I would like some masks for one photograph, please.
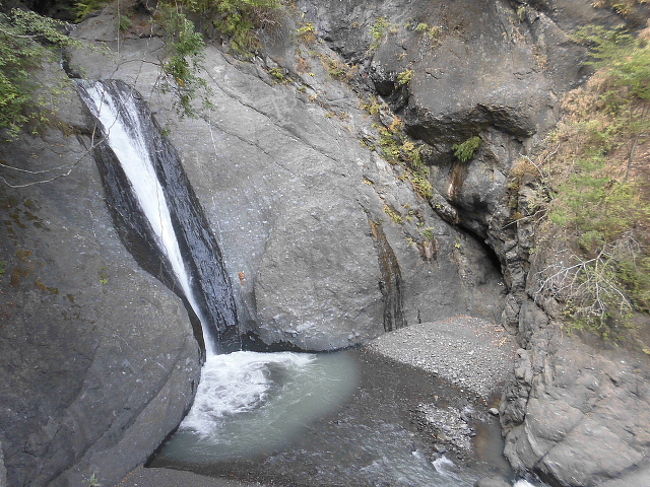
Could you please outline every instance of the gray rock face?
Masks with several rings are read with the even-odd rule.
[[[437,192],[435,209],[445,219],[468,229],[489,245],[502,265],[505,283],[512,294],[521,300],[527,269],[527,256],[510,252],[517,238],[514,227],[504,229],[510,213],[504,200],[507,192],[506,177],[513,163],[523,155],[558,121],[560,95],[585,79],[588,73],[580,64],[585,51],[570,41],[569,35],[579,26],[595,22],[611,24],[622,20],[612,12],[594,8],[588,0],[563,0],[522,3],[499,0],[484,3],[467,0],[452,2],[383,2],[370,8],[362,1],[341,2],[333,0],[316,3],[303,0],[300,7],[317,22],[319,30],[334,48],[361,65],[361,71],[371,80],[374,87],[403,119],[410,134],[430,145],[426,160],[431,167],[431,180]],[[463,164],[453,157],[452,146],[473,136],[480,136],[483,143],[471,161]],[[406,84],[400,84],[396,77],[407,70],[412,71],[412,79]],[[517,308],[505,316],[508,326],[515,327]],[[383,28],[375,28],[381,19],[385,20]]]
[[[330,44],[350,59],[361,63],[361,69],[404,121],[410,134],[430,144],[425,160],[431,165],[431,180],[437,192],[434,206],[443,219],[459,224],[486,242],[501,263],[505,285],[509,292],[501,319],[527,350],[521,350],[514,383],[509,387],[501,417],[507,434],[506,455],[518,470],[534,469],[555,485],[596,486],[618,481],[649,485],[648,465],[647,420],[647,393],[644,386],[649,368],[646,359],[631,359],[625,351],[615,358],[561,335],[559,305],[536,297],[537,282],[534,276],[544,264],[530,265],[530,251],[534,244],[534,228],[527,224],[509,225],[506,178],[513,163],[530,150],[559,118],[558,103],[562,93],[583,81],[589,73],[579,67],[584,54],[567,36],[578,27],[590,23],[639,25],[645,10],[642,6],[625,20],[610,10],[593,8],[592,2],[565,0],[522,2],[409,2],[403,1],[381,2],[369,8],[366,2],[331,0],[317,3],[302,1],[300,6],[311,17]],[[483,144],[470,162],[462,164],[452,156],[452,144],[480,135]],[[412,81],[400,85],[397,74],[412,70]],[[525,186],[518,197],[527,199]],[[426,29],[413,28],[422,23]]]
[[[367,218],[363,212],[353,211],[345,201],[328,201],[327,194],[313,201],[305,201],[301,206],[288,208],[283,214],[287,221],[271,233],[255,283],[255,292],[258,316],[263,324],[265,341],[276,342],[289,342],[306,349],[323,349],[340,348],[372,337],[378,332],[368,327],[357,327],[361,315],[372,324],[382,324],[382,298],[378,284],[381,278],[378,265],[364,267],[358,263],[377,261],[377,256],[374,249]],[[355,235],[357,242],[342,236]]]
[[[401,326],[465,313],[495,320],[500,314],[524,344],[501,416],[507,435],[507,456],[517,469],[534,469],[560,485],[647,485],[647,367],[597,355],[573,340],[559,340],[550,303],[534,303],[528,259],[533,235],[523,226],[503,228],[509,212],[504,202],[506,175],[512,164],[556,121],[559,95],[584,77],[576,61],[581,55],[565,34],[580,23],[614,20],[614,16],[591,8],[588,0],[535,1],[518,12],[519,2],[369,2],[330,0],[298,3],[329,43],[296,48],[287,32],[282,42],[267,46],[268,57],[243,64],[214,47],[206,49],[205,74],[215,108],[202,119],[179,119],[170,96],[151,88],[165,82],[157,65],[163,42],[158,38],[124,38],[117,49],[114,11],[110,7],[78,27],[75,36],[115,48],[113,56],[101,51],[73,53],[73,62],[92,78],[122,78],[143,93],[158,120],[165,125],[222,248],[245,330],[265,342],[322,351],[358,343]],[[65,136],[53,131],[42,139],[27,139],[2,149],[8,163],[33,170],[74,165],[70,173],[47,184],[3,190],[3,213],[8,236],[1,244],[6,267],[0,310],[6,324],[0,330],[0,365],[10,379],[0,384],[2,441],[10,484],[74,486],[95,475],[108,484],[128,467],[140,462],[177,423],[190,402],[198,375],[198,350],[180,301],[152,277],[140,271],[115,236],[92,161],[81,159],[88,135]],[[410,134],[429,144],[425,157],[436,193],[430,202],[416,195],[402,172],[360,143],[377,136],[372,118],[358,108],[359,98],[349,85],[328,75],[328,60],[340,61],[335,51],[361,63],[360,80],[380,92],[403,119]],[[453,159],[451,145],[480,134],[484,144],[466,168]],[[389,28],[369,57],[370,27],[383,15],[399,29]],[[89,131],[76,102],[70,101],[68,124]],[[499,275],[492,261],[499,260],[509,294],[504,307]],[[438,35],[416,32],[408,22],[441,27]],[[284,69],[288,82],[278,84],[268,72],[272,68]],[[412,68],[414,78],[404,86],[396,82],[398,73]],[[461,333],[453,339],[463,351],[473,340]],[[12,185],[41,174],[12,173]],[[484,383],[471,386],[481,395]],[[449,372],[460,363],[450,359]]]
[[[491,477],[489,478],[484,478],[479,480],[475,483],[475,487],[510,487],[510,484],[501,478]]]
[[[562,28],[545,13],[526,6],[521,11],[509,1],[476,2],[471,0],[452,2],[384,2],[370,9],[360,1],[340,2],[334,0],[317,3],[303,2],[303,9],[315,19],[333,46],[352,59],[362,62],[374,85],[404,120],[409,133],[432,146],[427,163],[433,166],[432,180],[439,193],[458,209],[461,225],[470,229],[484,239],[489,238],[491,247],[501,246],[499,239],[488,232],[489,220],[498,219],[505,190],[506,175],[513,161],[526,151],[532,136],[551,127],[558,118],[558,94],[577,83],[583,75],[576,60],[582,56],[582,50],[570,41]],[[483,138],[483,147],[468,165],[454,160],[450,146],[477,135]],[[396,77],[407,70],[413,73],[408,84],[400,84]],[[375,35],[384,34],[377,40],[370,35],[379,19],[385,19],[383,30],[374,29]],[[574,2],[587,7],[587,1]]]
[[[551,479],[558,485],[575,485],[594,486],[609,485],[610,479],[629,478],[629,483],[620,485],[646,485],[649,479],[647,470],[650,439],[647,426],[650,421],[650,390],[648,386],[650,371],[647,358],[633,356],[621,351],[601,352],[591,348],[574,338],[564,336],[551,325],[550,328],[536,334],[526,350],[520,350],[515,370],[516,379],[507,391],[505,404],[502,411],[502,421],[506,434],[506,455],[516,470],[533,468],[543,477]]]
[[[489,318],[501,313],[501,290],[496,284],[499,277],[480,243],[441,220],[426,201],[416,196],[409,182],[400,180],[398,171],[359,141],[375,133],[370,116],[358,108],[360,100],[348,85],[331,77],[323,59],[337,59],[337,55],[324,45],[315,45],[313,55],[291,43],[269,46],[270,58],[252,63],[239,62],[211,46],[206,50],[206,76],[215,110],[206,113],[206,119],[179,119],[173,110],[170,96],[150,89],[161,73],[155,63],[160,39],[123,39],[119,58],[98,53],[75,53],[72,60],[92,78],[116,77],[132,84],[145,96],[160,122],[169,127],[171,138],[182,157],[185,169],[222,247],[231,280],[235,283],[241,324],[266,344],[281,343],[312,350],[324,350],[361,343],[391,328],[466,312]],[[93,40],[112,19],[110,10],[77,29],[76,36]],[[282,66],[290,82],[277,84],[267,72],[273,66]],[[385,211],[391,208],[401,215],[402,224],[392,220]],[[424,244],[436,249],[435,256],[423,257]],[[299,57],[310,66],[308,73],[297,68]],[[423,228],[430,228],[434,241],[425,242]]]
[[[9,486],[80,486],[95,478],[104,485],[111,485],[131,468],[143,461],[178,423],[191,402],[199,377],[199,350],[182,302],[158,281],[140,269],[119,240],[104,201],[99,174],[87,150],[90,139],[84,112],[75,93],[61,102],[67,115],[59,114],[65,132],[52,128],[42,137],[23,136],[19,141],[2,146],[2,162],[33,173],[2,168],[2,177],[16,188],[0,185],[1,214],[5,232],[0,247],[4,270],[0,278],[3,291],[0,295],[0,369],[3,379],[0,383],[0,435]]]

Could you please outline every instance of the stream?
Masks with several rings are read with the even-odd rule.
[[[283,486],[398,487],[472,487],[477,479],[492,474],[509,475],[509,468],[500,453],[503,446],[497,420],[476,416],[475,456],[457,463],[436,451],[431,436],[423,425],[417,410],[418,405],[435,402],[438,407],[473,408],[463,396],[419,369],[396,363],[362,349],[325,354],[269,353],[238,352],[209,359],[205,366],[194,406],[175,434],[171,436],[148,466],[189,470],[205,475],[231,477]],[[518,487],[533,485],[522,479],[514,484]]]

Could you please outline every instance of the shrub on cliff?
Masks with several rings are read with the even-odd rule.
[[[211,106],[208,99],[209,94],[206,81],[200,76],[203,66],[205,44],[202,35],[196,31],[194,23],[190,21],[177,5],[162,3],[157,8],[155,18],[164,31],[168,56],[161,66],[163,72],[170,82],[165,86],[175,94],[175,106],[179,115],[192,117],[198,115],[193,101],[198,97],[202,100],[202,107],[207,109]]]
[[[233,50],[243,55],[249,55],[253,51],[259,48],[259,42],[258,33],[260,29],[267,29],[276,26],[279,22],[279,13],[282,6],[282,0],[181,0],[178,4],[182,5],[188,12],[197,13],[211,22],[218,31],[228,39]]]
[[[482,143],[482,139],[478,136],[474,136],[459,144],[454,144],[452,148],[454,152],[454,156],[461,162],[465,163],[471,160],[474,156],[476,152],[480,147]]]
[[[56,61],[61,48],[80,44],[65,34],[63,22],[36,14],[30,11],[14,9],[8,14],[0,14],[0,129],[4,129],[10,138],[16,137],[26,125],[32,125],[33,131],[37,124],[47,121],[48,100],[44,93],[38,94],[41,87],[33,78],[32,71],[47,61]],[[55,90],[59,87],[50,87],[50,90]]]
[[[577,32],[576,39],[591,46],[592,59],[588,62],[598,70],[587,85],[568,94],[564,101],[565,116],[556,130],[548,139],[549,148],[540,155],[537,165],[543,168],[553,191],[553,198],[547,210],[551,227],[542,234],[565,240],[567,258],[559,258],[546,269],[542,290],[551,291],[566,303],[566,313],[573,327],[594,331],[604,336],[623,336],[622,331],[633,324],[635,316],[650,312],[650,169],[647,164],[650,151],[650,47],[647,42],[619,30],[608,30],[598,27],[589,27]]]

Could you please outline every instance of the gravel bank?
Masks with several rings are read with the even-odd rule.
[[[145,468],[141,466],[131,472],[114,487],[265,487],[261,484],[257,483],[249,483],[231,479],[210,477],[196,474],[191,472],[161,468]]]
[[[498,391],[512,370],[515,351],[517,347],[511,336],[501,327],[491,322],[468,316],[458,316],[434,322],[414,325],[383,335],[367,345],[366,349],[400,362],[414,366],[436,375],[454,385],[487,400],[489,396]]]

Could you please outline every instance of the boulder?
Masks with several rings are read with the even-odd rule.
[[[77,94],[71,89],[59,103],[66,111],[60,111],[42,136],[21,135],[20,139],[3,145],[0,192],[1,212],[5,233],[0,245],[2,263],[0,305],[0,369],[3,379],[0,383],[0,436],[9,485],[68,487],[86,485],[92,478],[108,486],[145,459],[178,424],[192,401],[200,373],[199,348],[182,301],[152,276],[140,269],[119,239],[104,200],[101,181],[89,148],[91,143],[90,126]]]
[[[649,359],[618,350],[610,351],[598,351],[582,343],[578,339],[561,335],[556,329],[548,343],[541,344],[538,337],[529,346],[531,350],[521,351],[516,368],[516,379],[506,391],[502,420],[506,437],[505,454],[517,472],[532,468],[543,478],[552,479],[555,484],[563,486],[600,486],[619,478],[644,478],[646,482],[650,440],[647,427],[650,421]]]
[[[507,481],[502,478],[498,477],[487,477],[478,480],[474,485],[474,487],[510,487],[510,485]]]

